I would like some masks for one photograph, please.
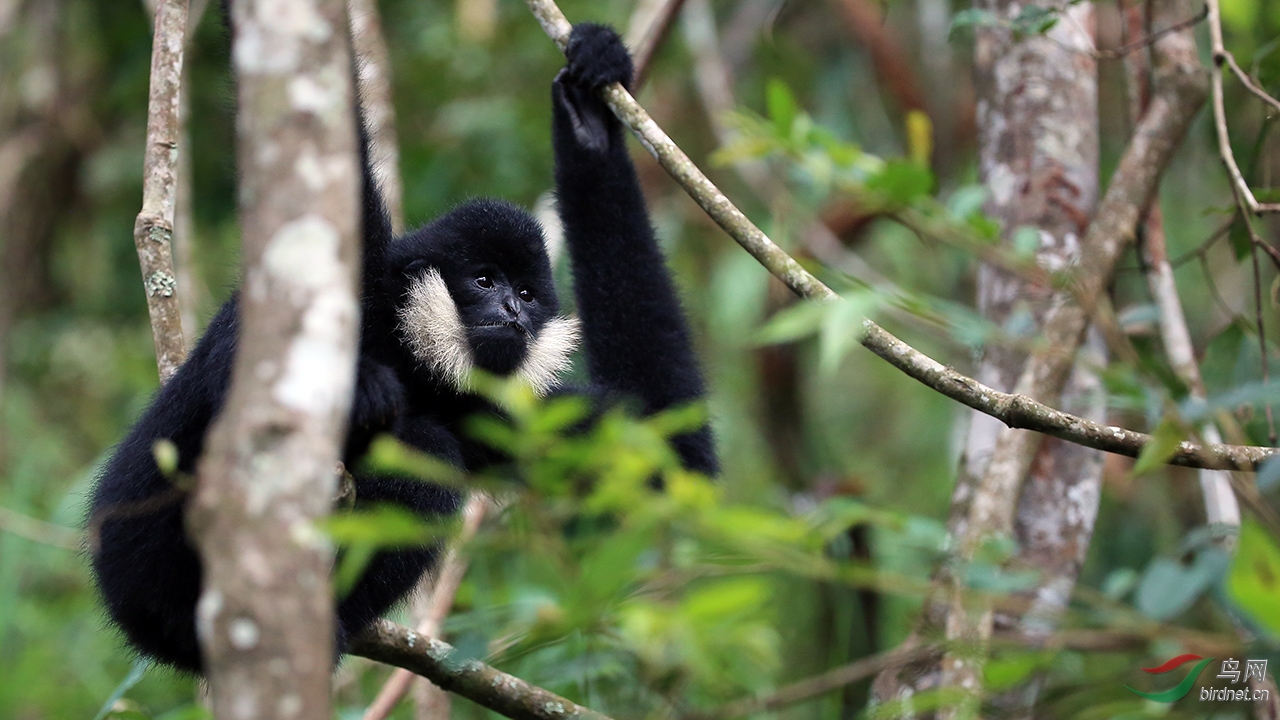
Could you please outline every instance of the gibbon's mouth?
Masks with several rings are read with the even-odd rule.
[[[472,327],[477,330],[492,328],[512,329],[518,331],[527,338],[532,339],[533,333],[518,322],[512,321],[506,321],[504,322],[490,322],[480,323]]]

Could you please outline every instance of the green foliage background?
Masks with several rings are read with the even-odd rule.
[[[619,718],[668,715],[751,696],[895,645],[909,632],[939,548],[959,447],[961,409],[847,342],[853,319],[802,308],[708,221],[637,146],[637,164],[689,313],[712,389],[710,408],[725,467],[715,485],[671,469],[660,423],[615,418],[577,445],[559,440],[553,409],[533,404],[515,421],[527,443],[527,488],[499,485],[511,503],[469,549],[474,559],[446,631],[460,649]],[[103,621],[76,538],[85,494],[100,461],[144,407],[157,379],[130,228],[139,207],[150,45],[149,21],[141,2],[61,0],[56,53],[66,81],[80,88],[65,112],[71,138],[50,228],[31,267],[41,292],[20,305],[4,344],[0,437],[0,718],[90,718],[109,705],[118,717],[201,718],[194,681],[158,669],[130,676],[134,661]],[[949,57],[951,76],[924,76],[939,102],[932,173],[909,159],[921,154],[890,94],[879,91],[867,55],[841,30],[833,3],[778,3],[768,22],[732,48],[743,145],[718,149],[693,85],[690,56],[677,27],[663,47],[641,101],[682,147],[781,244],[795,249],[800,229],[816,212],[853,201],[910,206],[986,239],[994,230],[980,214],[967,90],[971,47],[963,30],[947,46],[927,45],[918,31],[921,7],[899,0],[885,7],[920,73],[930,55]],[[1135,478],[1126,462],[1109,462],[1097,532],[1067,627],[1142,629],[1152,643],[1123,653],[999,649],[987,679],[997,689],[1046,670],[1045,713],[1056,716],[1116,717],[1168,713],[1126,692],[1120,682],[1147,683],[1136,669],[1177,653],[1177,625],[1233,639],[1233,620],[1259,631],[1248,657],[1270,657],[1280,628],[1275,541],[1251,526],[1234,569],[1205,550],[1195,474],[1165,467]],[[499,2],[491,40],[464,40],[453,3],[386,0],[380,4],[392,59],[407,220],[417,225],[468,196],[498,195],[532,207],[550,188],[549,84],[563,60],[520,2]],[[908,320],[887,299],[821,267],[822,276],[917,347],[960,368],[970,368],[980,345],[1002,337],[971,310],[976,260],[959,249],[921,240],[897,224],[874,219],[846,236],[872,265],[912,294]],[[237,280],[233,117],[225,37],[215,3],[199,27],[189,56],[197,266],[206,293],[198,314],[206,320]],[[1207,251],[1207,273],[1190,261],[1176,275],[1212,393],[1243,419],[1255,442],[1264,443],[1259,362],[1248,261],[1228,242]],[[1115,422],[1150,430],[1180,396],[1151,333],[1150,302],[1132,256],[1117,281],[1116,299],[1145,363],[1106,369]],[[1193,250],[1228,216],[1229,190],[1213,151],[1212,129],[1202,113],[1161,190],[1172,255]],[[1280,6],[1258,0],[1223,0],[1231,47],[1273,92],[1280,87]],[[1275,164],[1265,113],[1236,88],[1227,102],[1238,152],[1261,187]],[[339,716],[358,718],[389,670],[351,659],[337,674]],[[1126,136],[1118,65],[1102,65],[1103,171],[1112,167]],[[865,682],[778,713],[793,718],[847,718],[864,712]],[[785,184],[780,196],[761,203],[724,163],[763,157]],[[632,4],[581,0],[562,4],[570,18],[626,25]],[[971,583],[994,593],[1018,588],[1020,578],[1000,574],[1000,549],[973,568]],[[3,43],[0,67],[19,68],[32,51],[20,25]],[[666,472],[667,492],[652,493],[645,483],[654,470]],[[2,79],[6,93],[35,80],[15,73]],[[1269,323],[1275,318],[1268,270],[1263,289]],[[458,718],[487,713],[455,699]],[[740,5],[716,2],[722,26]],[[1280,466],[1262,475],[1272,501]],[[1194,716],[1200,709],[1187,701],[1170,712]]]

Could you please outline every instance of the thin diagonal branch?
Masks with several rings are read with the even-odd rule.
[[[1280,112],[1280,101],[1268,93],[1256,84],[1250,76],[1240,67],[1232,54],[1224,51],[1223,56],[1228,65],[1238,79],[1249,91],[1274,109]]]
[[[948,397],[998,419],[1010,427],[1032,430],[1104,451],[1136,457],[1151,438],[1147,434],[1099,424],[1055,409],[1024,395],[999,392],[928,357],[868,319],[862,325],[860,343],[908,375]],[[606,102],[664,168],[727,233],[796,294],[812,300],[833,301],[839,297],[767,237],[689,159],[619,84],[601,91]],[[1140,208],[1144,205],[1159,174],[1143,167],[1148,154],[1167,159],[1191,114],[1185,114],[1183,95],[1193,101],[1199,94],[1191,85],[1200,82],[1200,75],[1166,78],[1159,101],[1123,161],[1114,181],[1090,232],[1095,242],[1118,254],[1133,235]],[[1214,469],[1254,470],[1265,459],[1280,454],[1280,448],[1182,442],[1169,460],[1171,464]],[[572,27],[552,0],[527,0],[527,4],[551,39],[563,50]],[[1081,273],[1088,275],[1094,271],[1087,263]],[[1084,290],[1096,291],[1091,282]]]
[[[634,72],[633,87],[639,88],[643,87],[658,49],[669,33],[675,18],[680,12],[685,0],[657,0],[657,2],[639,3],[627,33],[626,44],[631,48],[634,61]]]
[[[1094,57],[1101,59],[1120,59],[1151,45],[1165,35],[1189,28],[1205,20],[1208,16],[1208,6],[1206,5],[1195,16],[1156,31],[1138,39],[1124,44],[1117,48],[1105,49],[1094,52]]]
[[[812,677],[792,683],[767,696],[745,699],[732,702],[707,713],[694,713],[689,720],[725,720],[778,710],[811,699],[872,676],[890,666],[916,662],[938,656],[939,649],[932,645],[914,643],[904,645],[889,651],[863,658]]]

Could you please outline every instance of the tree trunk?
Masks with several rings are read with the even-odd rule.
[[[332,552],[314,522],[328,513],[336,487],[335,471],[350,403],[356,357],[359,200],[348,36],[342,0],[244,0],[233,4],[233,55],[238,88],[238,156],[241,175],[241,222],[246,268],[239,300],[239,340],[230,395],[210,434],[189,519],[204,565],[204,587],[196,616],[216,718],[265,718],[330,718],[329,682],[334,656],[333,602],[329,578]]]
[[[1047,270],[1061,270],[1074,265],[1098,196],[1097,66],[1089,51],[1093,46],[1094,10],[1088,3],[1061,7],[1062,17],[1046,35],[1017,40],[1007,28],[985,28],[977,34],[975,67],[981,177],[990,195],[984,210],[1002,223],[1004,244],[1012,246],[1015,235],[1036,240],[1036,261]],[[1024,615],[998,614],[995,627],[1037,637],[1050,631],[1071,594],[1092,533],[1100,489],[1102,454],[1098,451],[1048,437],[1039,447],[1017,505],[1015,532],[1018,548],[1015,564],[1040,572]],[[985,264],[979,270],[978,305],[983,314],[1011,334],[1032,342],[1053,301],[1054,289]],[[953,497],[949,529],[952,537],[964,537],[974,488],[987,471],[1003,423],[987,415],[973,411],[968,422],[964,453]],[[1098,380],[1082,366],[1102,361],[1100,343],[1092,338],[1086,350],[1094,356],[1076,365],[1063,396],[1062,409],[1100,422],[1105,407]],[[1020,347],[993,345],[986,349],[975,378],[998,390],[1013,392],[1027,356]],[[918,666],[896,678],[894,669],[877,679],[875,695],[880,702],[905,697],[938,684],[938,666]],[[999,18],[1013,20],[1028,4],[1014,0],[989,0],[982,5]],[[936,603],[925,615],[926,632],[945,626],[947,607]]]

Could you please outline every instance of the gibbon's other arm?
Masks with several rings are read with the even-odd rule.
[[[553,81],[553,137],[558,205],[572,262],[575,289],[591,380],[610,394],[640,400],[642,412],[648,414],[700,400],[706,392],[682,311],[651,226],[644,199],[626,147],[622,125],[598,97],[598,88],[615,81],[629,85],[633,71],[631,58],[617,34],[608,27],[586,23],[574,26],[566,52],[568,64]],[[709,427],[672,439],[685,467],[715,475],[718,465]]]

